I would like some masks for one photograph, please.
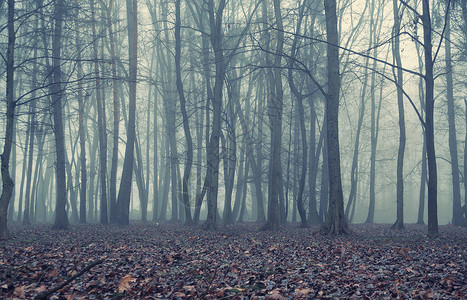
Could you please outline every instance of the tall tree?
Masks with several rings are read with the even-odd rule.
[[[137,38],[138,34],[137,25],[137,0],[126,0],[129,53],[129,106],[127,132],[127,137],[122,175],[117,201],[117,223],[121,225],[129,225],[129,214],[132,178],[134,159],[134,147],[136,135],[136,94],[137,60]]]
[[[438,226],[437,197],[437,170],[434,135],[434,77],[433,70],[435,61],[433,57],[432,46],[432,24],[429,0],[422,0],[423,13],[420,17],[423,25],[423,46],[424,50],[425,72],[424,76],[426,93],[425,94],[426,117],[425,122],[425,131],[427,151],[429,180],[428,178],[428,236],[434,238],[439,235]]]
[[[6,90],[6,102],[7,108],[6,112],[7,122],[5,130],[5,139],[3,152],[1,158],[2,192],[0,198],[0,239],[7,239],[7,218],[8,206],[13,192],[14,182],[10,175],[9,165],[13,139],[15,110],[16,103],[14,97],[14,75],[15,71],[14,62],[14,54],[16,37],[15,26],[15,0],[8,0],[8,44],[6,62],[7,79]]]
[[[403,214],[404,210],[403,206],[404,200],[404,181],[403,170],[405,147],[406,141],[405,120],[403,96],[403,77],[402,64],[400,52],[400,17],[402,14],[400,11],[397,0],[393,0],[393,16],[394,20],[393,33],[393,56],[397,70],[393,70],[394,81],[396,82],[397,88],[397,98],[399,118],[399,146],[397,162],[397,204],[397,216],[396,221],[392,227],[395,229],[400,229],[404,228]]]
[[[28,152],[28,162],[26,178],[26,186],[24,204],[25,202],[22,221],[22,225],[30,225],[30,209],[32,205],[31,202],[31,196],[32,174],[33,164],[34,142],[35,138],[34,134],[35,130],[35,101],[31,101],[29,105],[29,111],[28,122],[30,127],[28,131],[29,135],[29,145],[25,146],[29,147]]]
[[[100,196],[100,224],[108,224],[107,201],[107,137],[106,128],[105,105],[103,97],[104,92],[102,87],[100,75],[101,74],[100,69],[98,55],[98,41],[101,39],[97,37],[95,10],[94,0],[90,0],[91,16],[91,22],[93,46],[94,73],[96,86],[95,87],[96,104],[97,108],[98,120],[99,150],[99,169],[101,193]]]
[[[65,136],[63,125],[63,120],[62,103],[64,92],[62,85],[61,74],[61,67],[62,61],[61,56],[63,15],[65,11],[65,5],[64,0],[59,0],[55,3],[54,10],[54,26],[52,52],[52,77],[53,83],[50,88],[52,104],[55,143],[56,153],[56,186],[57,190],[56,195],[55,219],[53,229],[68,229],[69,223],[66,210],[67,196],[66,173],[65,167],[66,161]]]
[[[270,84],[270,89],[268,97],[268,115],[270,124],[271,138],[271,148],[269,169],[268,206],[268,220],[262,229],[273,230],[279,230],[280,225],[279,198],[281,179],[281,158],[282,136],[283,92],[281,70],[281,62],[284,39],[282,15],[281,14],[280,0],[273,0],[274,7],[275,21],[277,28],[277,35],[274,62],[274,75],[269,77],[274,80]]]
[[[119,134],[119,125],[120,121],[118,88],[117,75],[117,60],[115,46],[115,39],[113,30],[111,14],[114,1],[110,0],[109,5],[106,9],[106,16],[110,49],[111,62],[112,82],[112,88],[113,120],[113,128],[112,149],[111,168],[110,173],[109,188],[110,218],[110,223],[117,223],[117,210],[116,206],[117,196],[116,188],[117,180],[118,156]]]
[[[322,232],[329,234],[342,234],[350,233],[350,229],[346,220],[344,210],[341,176],[339,145],[338,113],[339,109],[339,96],[340,88],[338,34],[337,25],[336,0],[324,0],[326,23],[328,79],[328,88],[325,94],[326,100],[327,147],[328,157],[329,183],[329,207],[325,223],[321,226]]]
[[[218,183],[219,173],[219,166],[220,158],[219,147],[221,124],[222,99],[226,65],[225,62],[222,41],[223,34],[222,29],[222,19],[226,2],[225,0],[220,0],[215,10],[214,0],[208,0],[208,6],[210,33],[210,37],[211,45],[214,51],[215,71],[215,83],[213,91],[212,103],[213,109],[213,117],[211,134],[208,147],[208,168],[207,175],[209,179],[207,186],[207,200],[208,212],[207,219],[204,225],[205,229],[212,229],[216,228],[217,210]]]
[[[186,101],[184,93],[181,72],[181,34],[180,29],[181,25],[180,0],[176,0],[175,7],[176,11],[175,12],[175,57],[176,79],[176,83],[180,104],[183,121],[183,127],[185,135],[187,150],[187,154],[182,183],[182,198],[185,214],[185,224],[191,224],[192,222],[189,194],[189,180],[193,162],[193,144],[189,124],[189,120],[186,108]]]
[[[448,113],[447,115],[449,130],[449,149],[451,160],[452,191],[453,198],[452,215],[452,224],[458,226],[465,225],[466,220],[463,217],[461,202],[460,187],[458,154],[457,145],[457,138],[455,120],[455,112],[453,78],[453,72],[451,48],[451,19],[450,14],[446,17],[445,40],[445,50],[446,72],[446,92]]]
[[[83,68],[81,60],[81,39],[79,33],[79,24],[78,19],[79,13],[79,9],[77,9],[77,15],[75,21],[75,41],[77,53],[77,72],[78,88],[77,92],[78,110],[78,129],[80,149],[80,193],[80,197],[79,222],[83,224],[87,223],[86,206],[87,180],[86,152],[85,138],[84,117],[83,83],[81,79],[83,78]]]

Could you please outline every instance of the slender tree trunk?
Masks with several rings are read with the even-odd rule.
[[[100,224],[108,224],[107,203],[107,151],[106,124],[104,109],[105,105],[103,97],[103,89],[101,83],[98,55],[98,40],[96,32],[96,24],[94,0],[90,0],[91,10],[91,22],[93,41],[94,73],[96,86],[95,85],[96,100],[98,119],[99,149],[99,171],[101,186],[100,211]]]
[[[7,76],[6,89],[6,123],[4,149],[1,158],[2,192],[0,198],[0,239],[6,239],[8,234],[7,229],[7,218],[8,206],[13,192],[14,182],[10,175],[9,165],[13,139],[14,127],[14,113],[16,104],[14,97],[14,53],[16,36],[15,33],[15,0],[8,0],[8,43],[6,65]]]
[[[168,198],[170,185],[170,164],[166,163],[164,167],[164,182],[162,198],[162,203],[161,210],[160,221],[167,221],[167,220]],[[170,156],[170,148],[167,141],[165,139],[165,149],[166,157]]]
[[[422,146],[421,167],[420,189],[419,192],[419,202],[418,213],[417,224],[425,224],[424,217],[426,196],[427,174],[428,176],[427,164],[426,141],[425,127],[422,126],[423,142]],[[424,82],[423,78],[419,78],[419,88],[420,112],[422,119],[426,116],[424,114],[425,110],[425,99]],[[422,56],[420,52],[420,45],[416,42],[416,48],[419,66],[419,72],[422,73],[423,71],[423,60]]]
[[[280,178],[280,174],[282,138],[282,125],[283,103],[283,91],[281,73],[282,69],[281,64],[284,36],[280,4],[280,0],[274,0],[274,9],[277,29],[278,27],[274,63],[274,82],[271,82],[268,103],[268,116],[270,121],[271,135],[271,149],[269,171],[269,182],[268,220],[262,229],[269,230],[279,230],[280,224],[279,201],[279,186],[281,183]],[[306,216],[305,223],[306,225]]]
[[[451,52],[451,36],[450,15],[448,15],[446,19],[447,23],[445,33],[445,46],[446,68],[446,81],[447,97],[449,134],[449,148],[451,160],[452,187],[453,197],[452,224],[459,226],[466,225],[463,216],[461,204],[459,169],[457,144],[457,140],[455,120],[455,108],[453,89],[453,70]]]
[[[329,207],[326,220],[322,227],[322,232],[328,234],[336,234],[351,233],[344,213],[343,194],[342,188],[340,163],[338,127],[339,95],[340,89],[339,60],[338,47],[339,43],[338,38],[336,6],[336,0],[324,0],[327,34],[328,88],[326,96],[327,143],[329,176]]]
[[[109,6],[106,10],[107,16],[108,35],[109,39],[111,60],[112,84],[113,98],[112,97],[113,111],[113,128],[112,153],[109,188],[110,196],[109,203],[110,201],[110,223],[115,224],[117,223],[117,208],[116,204],[117,198],[117,192],[116,188],[117,182],[118,155],[119,137],[119,122],[120,122],[118,90],[117,73],[117,59],[115,51],[115,40],[113,32],[111,13],[113,6],[113,0],[110,0]]]
[[[158,118],[157,91],[154,91],[154,97],[153,128],[154,132],[153,143],[154,154],[153,163],[153,217],[152,221],[156,221],[158,216],[159,210],[158,212],[159,200],[158,195],[160,186],[158,183],[158,177],[160,176],[160,172],[158,166],[158,161],[159,151],[155,151],[161,146],[158,143],[158,123],[157,125]]]
[[[81,79],[83,78],[83,70],[81,60],[81,40],[79,34],[79,26],[77,18],[75,21],[75,26],[76,32],[75,41],[77,53],[77,72],[78,88],[77,92],[78,108],[78,128],[80,148],[80,178],[81,178],[79,187],[80,187],[80,210],[79,222],[83,224],[87,223],[86,210],[87,177],[86,154],[85,137],[84,126],[84,112],[83,89],[83,84]]]
[[[133,170],[134,160],[135,126],[136,126],[136,90],[137,68],[137,0],[126,0],[127,13],[129,52],[129,59],[130,63],[129,70],[129,88],[130,92],[129,99],[129,114],[127,132],[127,137],[122,175],[117,199],[117,221],[119,225],[129,225],[129,212]]]
[[[246,188],[247,180],[244,173],[245,173],[245,166],[246,162],[245,151],[245,145],[243,145],[240,150],[239,161],[240,159],[239,167],[236,184],[235,193],[235,200],[233,208],[232,216],[233,220],[237,220],[238,215],[240,210],[241,202],[241,196],[243,193],[243,189],[245,189]]]
[[[213,116],[211,136],[209,141],[208,168],[207,176],[211,177],[209,183],[207,193],[208,214],[207,219],[204,225],[206,229],[216,229],[218,187],[219,167],[220,156],[219,153],[219,144],[221,125],[222,97],[225,74],[225,65],[222,41],[222,18],[225,6],[225,0],[220,0],[217,9],[215,10],[213,0],[209,0],[208,4],[210,28],[211,31],[210,36],[211,44],[214,51],[214,56],[216,69],[215,76],[215,82],[212,101],[213,103]]]
[[[66,174],[65,165],[66,161],[65,156],[66,152],[65,145],[65,138],[63,124],[62,101],[63,92],[61,82],[61,43],[63,16],[65,8],[64,0],[57,0],[55,5],[54,20],[53,47],[53,71],[52,75],[53,79],[53,84],[51,87],[53,115],[56,155],[56,184],[57,188],[56,201],[54,229],[69,229],[69,223],[66,210],[67,196]]]
[[[328,155],[327,132],[326,134],[327,129],[326,122],[327,124],[326,117],[326,113],[325,111],[323,130],[322,134],[324,135],[324,144],[322,150],[323,160],[322,158],[321,176],[320,199],[320,205],[319,212],[321,221],[324,222],[326,218],[326,213],[328,209],[329,189],[329,176],[328,159]]]
[[[358,160],[360,149],[360,137],[361,129],[363,124],[365,108],[366,89],[367,85],[368,73],[368,65],[369,59],[367,59],[365,65],[365,71],[363,82],[363,87],[361,96],[360,101],[359,114],[357,124],[357,128],[353,156],[351,170],[351,187],[345,211],[346,218],[350,221],[349,215],[352,205],[356,200],[357,189],[358,177],[357,166],[358,168]],[[371,38],[370,40],[370,46],[371,44]]]
[[[375,94],[376,82],[376,72],[372,72],[370,88],[371,110],[370,141],[371,139],[370,162],[370,175],[369,198],[369,207],[367,216],[365,223],[374,223],[374,218],[376,202],[376,194],[375,190],[376,180],[376,153],[378,140],[379,126],[379,115],[381,107],[381,95],[379,103],[377,107]],[[378,39],[379,34],[381,30],[381,22],[376,26],[373,25],[375,12],[375,1],[372,1],[371,6],[371,26],[370,32],[372,41],[369,46],[374,48],[372,57],[377,58],[378,54],[377,47],[374,47],[375,42],[374,41]],[[372,70],[375,70],[377,66],[377,61],[373,59]]]
[[[399,46],[400,24],[398,2],[397,0],[393,0],[393,12],[394,22],[393,33],[394,37],[393,46],[393,54],[395,61],[395,65],[398,67],[396,72],[393,70],[395,83],[397,81],[397,95],[399,119],[399,145],[397,163],[397,216],[396,221],[391,228],[396,229],[403,229],[404,227],[404,178],[403,169],[405,148],[406,140],[405,121],[403,97],[403,78],[402,65]]]
[[[175,58],[176,78],[176,82],[180,105],[183,121],[183,125],[187,148],[187,154],[182,183],[182,198],[185,214],[185,224],[191,225],[193,222],[191,215],[191,209],[189,195],[189,180],[191,172],[193,160],[193,145],[192,138],[189,126],[189,120],[186,108],[186,103],[181,75],[181,37],[180,28],[181,24],[180,9],[180,0],[176,0],[175,9],[176,7],[175,16],[176,17],[175,24]]]
[[[13,190],[12,194],[8,208],[7,217],[7,222],[13,222],[14,218],[15,210],[15,197],[17,189],[16,190],[13,186]],[[16,134],[16,123],[14,123],[13,133],[13,137],[11,155],[11,165],[12,165],[16,166],[17,162],[17,156],[16,139],[17,141]],[[12,178],[16,178],[16,172],[17,168],[12,168],[10,177]],[[0,158],[0,162],[1,164],[1,160]]]
[[[29,145],[26,145],[26,147],[29,147],[28,152],[28,163],[26,177],[26,183],[25,198],[23,215],[22,222],[23,225],[31,225],[30,218],[31,196],[32,173],[33,165],[34,142],[35,138],[34,136],[35,126],[35,101],[30,103],[29,114],[28,120],[29,119]]]
[[[423,15],[422,15],[424,47],[425,59],[425,85],[426,91],[425,96],[426,114],[425,127],[426,143],[427,147],[428,169],[429,178],[428,181],[428,235],[431,239],[439,236],[438,227],[437,202],[437,169],[435,149],[434,132],[434,82],[433,67],[434,63],[432,55],[432,30],[429,4],[429,0],[424,0],[423,2]]]
[[[94,215],[94,203],[96,202],[95,185],[97,185],[96,174],[96,168],[90,168],[89,181],[89,187],[87,201],[88,206],[88,210],[87,217],[93,221],[95,220]],[[96,156],[98,144],[98,138],[94,133],[92,140],[89,137],[90,159],[89,166],[96,166]],[[89,131],[87,135],[89,136]]]
[[[317,225],[323,223],[323,221],[318,213],[317,204],[316,194],[317,179],[319,164],[319,159],[323,146],[324,138],[325,134],[322,133],[320,134],[318,143],[315,148],[316,140],[316,132],[315,125],[317,121],[316,111],[314,107],[314,101],[312,98],[310,101],[310,115],[311,113],[310,122],[310,155],[309,168],[310,166],[309,183],[310,194],[309,203],[309,216],[308,223],[311,225]]]

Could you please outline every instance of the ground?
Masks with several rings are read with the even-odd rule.
[[[237,225],[213,231],[206,231],[177,225],[133,224],[128,227],[89,225],[74,226],[69,231],[54,231],[48,226],[10,227],[11,239],[0,243],[0,298],[33,298],[62,285],[67,279],[76,278],[48,297],[52,299],[168,299],[200,298],[205,299],[292,299],[328,297],[343,298],[352,297],[368,299],[383,298],[467,298],[467,229],[449,225],[440,227],[440,239],[432,240],[426,239],[426,226],[410,225],[403,231],[391,231],[388,224],[366,225],[352,225],[353,234],[349,236],[324,236],[319,234],[319,228],[302,228],[290,225],[277,232],[260,232],[258,224]],[[84,268],[84,273],[77,277]]]

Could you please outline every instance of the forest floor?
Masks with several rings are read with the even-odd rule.
[[[433,240],[426,239],[426,226],[408,224],[403,231],[390,230],[387,224],[352,225],[354,234],[349,236],[323,236],[318,233],[318,228],[300,228],[290,225],[277,232],[260,232],[258,224],[245,224],[208,231],[177,225],[133,224],[128,227],[89,225],[73,226],[69,231],[52,231],[49,226],[10,227],[11,239],[0,242],[0,298],[32,298],[44,295],[55,287],[58,291],[47,296],[51,299],[168,299],[200,298],[205,299],[265,299],[340,298],[448,298],[458,299],[467,297],[467,228],[460,228],[449,225],[440,227],[440,238]]]

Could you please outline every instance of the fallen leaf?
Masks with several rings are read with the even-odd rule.
[[[130,284],[130,283],[135,281],[136,279],[131,276],[132,275],[126,274],[128,275],[125,275],[118,286],[118,290],[120,293],[125,292],[131,289]]]

